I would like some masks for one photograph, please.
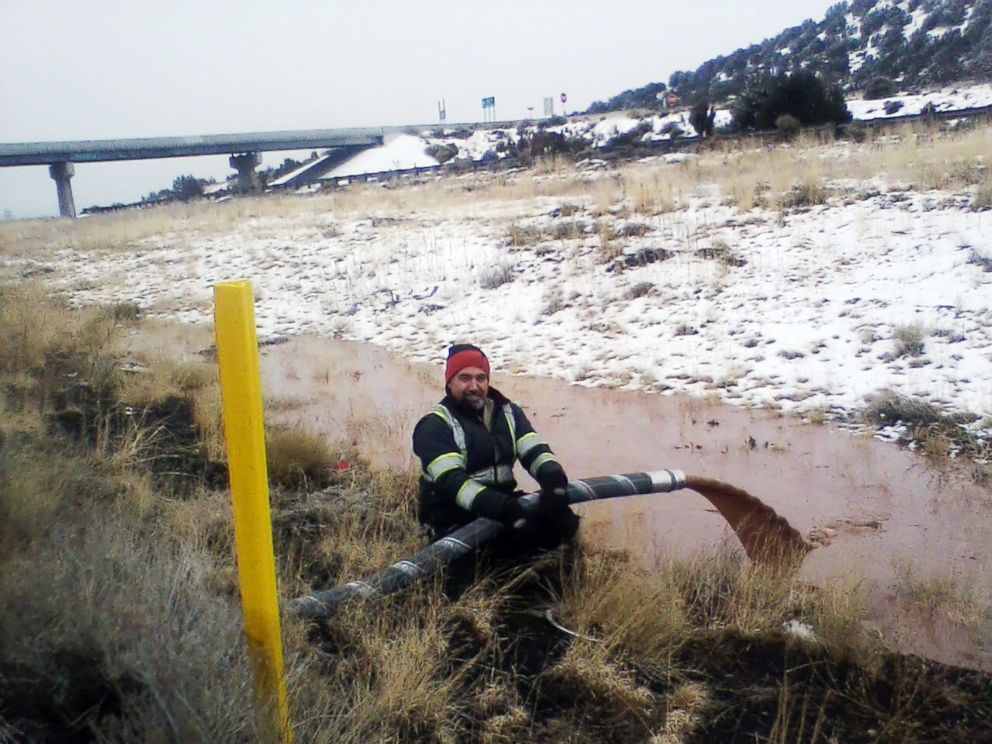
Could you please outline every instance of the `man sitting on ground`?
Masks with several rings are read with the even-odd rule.
[[[460,344],[449,348],[445,371],[446,395],[432,411],[420,419],[413,432],[413,450],[422,462],[418,516],[435,540],[479,517],[486,517],[503,522],[514,541],[521,546],[551,548],[572,538],[578,529],[578,518],[569,508],[566,493],[568,478],[551,449],[537,434],[521,409],[490,385],[490,367],[488,358],[477,346]],[[512,467],[518,459],[541,486],[539,508],[529,514],[519,502]]]

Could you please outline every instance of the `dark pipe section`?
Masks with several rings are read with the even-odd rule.
[[[418,581],[433,575],[462,556],[475,552],[499,535],[505,528],[500,522],[485,518],[480,518],[429,545],[408,559],[400,560],[372,577],[349,582],[333,589],[298,598],[290,602],[289,608],[304,619],[325,619],[331,617],[346,600],[355,597],[384,596],[398,591]],[[569,483],[567,493],[570,503],[671,491],[685,487],[685,474],[677,470],[664,470],[651,473],[635,473],[583,479]],[[539,493],[523,495],[520,500],[525,509],[532,510],[538,505]]]

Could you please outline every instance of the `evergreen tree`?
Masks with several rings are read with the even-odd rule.
[[[769,78],[740,97],[734,110],[734,128],[740,130],[752,129],[769,130],[775,128],[775,122],[781,116],[788,114],[799,120],[803,126],[815,126],[827,123],[847,123],[853,118],[847,108],[843,93],[838,85],[827,87],[818,76],[805,70],[786,75],[779,75]]]

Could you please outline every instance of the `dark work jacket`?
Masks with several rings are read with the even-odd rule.
[[[567,485],[567,476],[546,443],[534,443],[540,440],[523,411],[491,386],[488,394],[494,405],[491,421],[491,432],[484,424],[482,412],[471,411],[459,406],[449,394],[440,402],[460,424],[465,434],[467,466],[450,468],[434,480],[429,474],[429,466],[445,456],[460,452],[452,429],[444,419],[434,413],[429,413],[420,419],[413,432],[413,448],[422,465],[418,514],[420,522],[431,527],[437,533],[443,533],[469,522],[480,515],[500,520],[500,510],[507,497],[512,497],[516,487],[515,479],[498,481],[497,474],[499,464],[512,468],[515,461],[514,444],[505,414],[508,407],[514,418],[516,440],[526,450],[518,460],[545,489]],[[469,509],[459,505],[457,497],[471,474],[486,476],[488,485],[475,496]]]

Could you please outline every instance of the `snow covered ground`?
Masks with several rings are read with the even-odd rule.
[[[500,159],[508,156],[507,143],[517,144],[522,136],[535,134],[540,125],[533,123],[515,128],[478,128],[471,131],[440,128],[422,131],[419,137],[407,133],[388,136],[383,146],[363,151],[321,176],[321,181],[332,182],[352,177],[398,170],[437,167],[438,161],[424,152],[431,145],[457,148],[456,160],[480,161],[486,159]],[[698,136],[689,121],[689,111],[684,109],[671,112],[635,116],[625,112],[575,116],[563,123],[545,127],[545,131],[562,134],[568,138],[585,140],[594,148],[608,147],[619,137],[635,132],[636,138],[644,142],[656,142]],[[849,99],[847,105],[856,120],[865,121],[920,114],[929,103],[938,112],[992,106],[992,84],[949,87],[924,94],[902,94],[875,100]],[[717,128],[729,127],[733,118],[730,109],[717,109],[714,122]],[[279,186],[313,166],[312,161],[272,181],[271,186]],[[320,187],[318,183],[302,187],[303,193]],[[321,160],[333,157],[325,154]]]
[[[698,136],[689,121],[689,111],[684,109],[665,113],[634,115],[626,112],[573,116],[565,123],[546,127],[546,131],[560,133],[570,138],[583,139],[596,148],[609,146],[616,138],[637,130],[637,138],[647,143]],[[847,101],[848,108],[855,120],[866,121],[920,114],[929,103],[937,112],[992,106],[992,84],[955,85],[920,94],[901,93],[885,98],[869,100],[852,98]],[[468,137],[457,137],[454,129],[442,130],[444,136],[425,131],[422,136],[432,144],[458,146],[457,158],[477,161],[487,157],[506,157],[497,147],[501,141],[517,142],[522,134],[517,128],[500,129],[475,129]],[[716,109],[715,125],[718,129],[728,127],[732,120],[732,113],[728,108]],[[523,133],[536,132],[539,125],[533,124],[522,128]]]
[[[880,177],[857,183],[832,183],[826,203],[797,209],[740,209],[713,184],[701,187],[674,210],[652,215],[632,213],[630,196],[604,214],[596,190],[616,174],[596,170],[540,175],[529,172],[481,174],[394,189],[370,186],[353,195],[347,211],[330,211],[331,197],[313,196],[313,209],[231,223],[229,230],[156,235],[124,250],[67,250],[0,256],[0,273],[16,276],[39,275],[80,302],[136,301],[151,314],[204,324],[211,321],[213,284],[251,278],[257,290],[256,316],[261,339],[312,333],[365,340],[415,360],[440,361],[449,342],[472,341],[484,347],[502,371],[559,378],[579,384],[718,397],[726,402],[851,421],[869,397],[887,389],[981,417],[971,428],[992,435],[992,210],[973,208],[977,185],[950,191],[918,191]],[[638,166],[662,183],[686,158],[669,155],[645,159]],[[570,179],[581,188],[554,196],[526,196],[556,179]],[[507,196],[493,182],[516,183],[524,192]],[[853,145],[837,144],[838,157],[859,158]],[[604,221],[613,237],[604,243]],[[988,169],[981,155],[975,167]]]
[[[7,259],[7,271],[49,274],[53,283],[83,302],[135,301],[152,313],[198,323],[211,322],[211,287],[218,282],[250,278],[258,289],[257,320],[261,339],[308,333],[362,339],[417,360],[441,360],[448,342],[473,341],[483,346],[500,369],[596,385],[723,398],[727,402],[845,418],[882,389],[922,397],[951,409],[992,417],[992,211],[972,209],[970,194],[877,189],[858,198],[832,198],[818,207],[782,212],[757,208],[745,213],[704,189],[681,210],[652,216],[613,216],[612,258],[606,259],[589,198],[547,197],[511,200],[481,195],[451,206],[413,200],[419,186],[405,193],[370,189],[367,205],[346,217],[327,212],[304,219],[260,218],[234,225],[226,235],[164,235],[144,240],[138,248],[81,253],[70,248],[46,257]],[[376,206],[385,193],[398,196],[400,208]],[[580,207],[576,214],[561,215],[562,205]],[[676,168],[660,159],[644,167]],[[512,230],[530,237],[513,245]]]

